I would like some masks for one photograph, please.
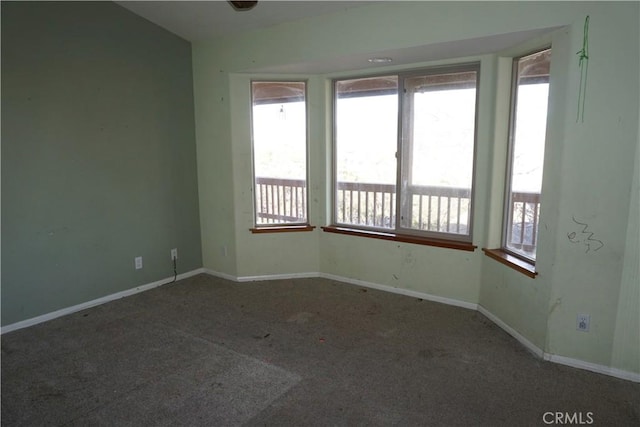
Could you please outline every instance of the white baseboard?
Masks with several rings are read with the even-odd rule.
[[[218,277],[237,282],[248,282],[306,278],[323,278],[379,290],[441,303],[473,310],[477,310],[477,304],[467,302],[463,301],[400,288],[393,287],[351,278],[330,274],[315,272],[293,273],[253,276],[241,276],[237,277],[211,270],[205,269],[205,273]]]
[[[21,321],[5,326],[1,328],[0,334],[4,334],[13,331],[31,326],[51,320],[63,316],[106,303],[115,300],[142,292],[173,282],[174,278],[170,277],[161,280],[112,294],[106,296],[52,312],[32,318]],[[206,272],[201,268],[185,273],[179,274],[175,280],[181,280]]]
[[[532,343],[514,329],[486,309],[482,306],[478,304],[478,311],[484,315],[518,341],[536,356],[546,361],[568,366],[614,377],[635,382],[640,382],[640,374],[606,366],[567,357],[547,353]]]
[[[237,282],[260,281],[299,278],[311,278],[318,277],[398,294],[478,311],[514,338],[535,356],[543,360],[565,365],[635,382],[640,382],[640,374],[561,356],[546,353],[510,326],[481,305],[444,297],[437,296],[415,291],[345,277],[326,273],[300,273],[236,277],[208,270],[204,271],[209,274]]]
[[[204,268],[200,268],[189,272],[178,275],[177,280],[185,279],[202,273],[236,282],[264,281],[303,278],[323,278],[393,293],[478,311],[518,341],[527,349],[536,356],[547,361],[635,382],[640,382],[640,374],[576,359],[546,353],[481,305],[406,289],[393,287],[331,274],[312,272],[254,276],[235,276]],[[173,277],[157,281],[96,299],[2,327],[0,334],[6,333],[31,326],[69,314],[158,287],[173,282]]]
[[[398,294],[478,311],[514,338],[536,357],[548,361],[615,377],[640,383],[640,374],[631,372],[561,356],[548,354],[534,344],[513,328],[479,304],[433,295],[411,290],[389,286],[331,274],[313,272],[255,276],[245,276],[237,277],[226,274],[204,269],[205,273],[236,282],[261,281],[298,278],[313,278],[318,277]]]
[[[471,303],[464,301],[428,294],[416,291],[379,284],[356,279],[348,278],[336,275],[323,273],[319,273],[319,277],[338,281],[383,291],[422,299],[454,306],[468,309],[477,310],[477,304]]]
[[[500,319],[481,305],[478,305],[478,311],[502,329],[514,338],[524,346],[528,350],[540,359],[544,359],[544,351],[535,345],[514,329]]]
[[[585,370],[618,378],[635,382],[640,382],[640,373],[636,373],[606,366],[592,363],[563,356],[545,353],[544,359],[551,362],[568,366]]]
[[[271,275],[251,276],[243,276],[237,277],[237,281],[240,282],[267,281],[270,280],[298,279],[303,278],[316,278],[321,277],[320,273],[314,272],[308,272],[306,273],[300,273],[278,274]]]
[[[320,274],[315,272],[291,273],[267,275],[251,276],[236,276],[208,269],[204,269],[204,273],[235,282],[245,282],[264,281],[279,280],[303,278],[316,278],[320,277]]]
[[[235,282],[238,282],[238,278],[235,276],[220,272],[209,269],[204,268],[203,271],[206,274],[224,279]]]

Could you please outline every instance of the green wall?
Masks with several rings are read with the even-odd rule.
[[[612,358],[612,365],[627,371],[640,372],[640,332],[638,326],[640,322],[640,183],[640,128],[635,160],[635,170],[632,185],[631,200],[629,212],[629,221],[627,233],[627,241],[617,315]]]
[[[638,143],[639,89],[639,4],[626,2],[381,2],[330,15],[297,21],[253,32],[194,44],[194,78],[204,267],[238,277],[319,272],[477,304],[547,354],[638,373],[637,352],[625,337],[638,337],[637,244],[629,234],[637,230],[637,207],[631,205],[635,155]],[[480,250],[470,253],[319,232],[251,235],[252,209],[248,81],[270,70],[310,69],[342,58],[438,43],[451,43],[454,48],[465,40],[559,27],[542,39],[514,46],[509,51],[489,52],[463,58],[440,56],[440,60],[409,64],[409,68],[461,61],[482,61],[474,226],[474,244],[493,247],[499,242],[504,182],[506,108],[508,55],[523,54],[529,49],[553,42],[552,76],[539,248],[536,279],[531,279],[483,255]],[[329,223],[331,152],[329,78],[368,72],[364,64],[361,69],[328,75],[320,73],[294,76],[309,79],[310,125],[310,192],[312,225],[320,226]],[[588,14],[591,18],[588,92],[584,123],[575,121],[580,76],[576,52],[582,48],[583,23]],[[585,254],[585,247],[569,242],[567,234],[576,231],[573,216],[589,224],[589,228],[606,247]],[[576,331],[576,314],[591,314],[591,330],[587,333]]]
[[[179,248],[178,274],[202,267],[197,186],[191,47],[189,43],[110,2],[2,2],[2,326],[173,276],[170,248]],[[144,269],[134,270],[134,256],[143,256]]]
[[[582,45],[583,25],[577,23],[567,32],[565,50],[568,59],[566,97],[561,115],[565,117],[564,123],[556,125],[557,133],[551,142],[561,150],[559,169],[542,184],[555,198],[542,212],[554,220],[555,235],[545,235],[545,240],[555,246],[555,256],[545,261],[545,272],[551,283],[546,349],[548,353],[608,366],[618,349],[613,342],[617,328],[625,324],[639,331],[640,319],[620,303],[624,255],[630,255],[631,246],[626,246],[634,172],[634,161],[638,138],[640,66],[639,4],[600,3],[586,6],[585,11],[590,15],[588,87],[584,122],[575,120],[580,76],[575,55]],[[574,218],[588,225],[587,232],[604,244],[601,248],[572,243],[567,236],[575,232],[584,241],[589,235],[582,232],[584,228],[574,223]],[[577,313],[591,314],[591,328],[589,333],[575,331]]]

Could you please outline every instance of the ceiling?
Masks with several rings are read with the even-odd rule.
[[[221,0],[211,0],[209,1],[116,1],[115,3],[191,42],[200,41],[222,36],[226,36],[279,24],[289,21],[321,15],[341,12],[347,9],[373,3],[372,1],[293,1],[260,0],[253,9],[245,11],[235,11],[227,1]]]
[[[191,42],[195,42],[223,36],[228,36],[280,24],[285,22],[322,15],[342,12],[348,9],[369,5],[378,1],[292,1],[260,0],[253,9],[245,11],[236,11],[225,0],[209,0],[207,1],[115,1],[120,5],[138,15]],[[317,61],[269,66],[243,71],[250,72],[277,73],[304,73],[319,74],[376,68],[392,65],[414,64],[445,59],[479,55],[505,50],[554,30],[556,28],[543,28],[477,38],[451,41],[390,50],[358,53],[347,56],[327,58]],[[393,59],[392,64],[372,64],[367,60],[373,57],[388,57]]]
[[[263,67],[259,69],[246,71],[256,71],[268,73],[300,73],[323,74],[397,65],[415,64],[432,61],[481,55],[503,51],[541,36],[557,29],[559,27],[554,27],[501,34],[483,37],[428,44],[413,47],[379,51],[358,53],[347,56],[329,58],[319,61],[279,65],[271,67]],[[382,57],[392,58],[392,64],[373,64],[369,62],[369,58]]]

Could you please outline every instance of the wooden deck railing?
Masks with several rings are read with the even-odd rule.
[[[461,234],[467,234],[470,221],[470,189],[433,186],[409,186],[407,190],[411,204],[408,208],[409,221],[402,220],[405,225],[414,229]],[[382,228],[395,228],[396,218],[396,196],[395,185],[370,183],[337,182],[336,223],[343,224],[361,225]],[[302,180],[279,179],[259,177],[256,181],[256,210],[259,224],[286,223],[297,223],[306,222],[306,182]],[[508,240],[509,246],[526,251],[531,251],[536,246],[540,200],[540,194],[518,192],[513,194],[512,212],[513,226],[509,231]]]
[[[337,217],[336,219],[338,223],[346,224],[365,225],[376,227],[389,228],[393,228],[395,223],[395,209],[396,198],[395,185],[389,184],[381,184],[346,182],[337,182],[337,198],[336,203]]]
[[[455,233],[466,233],[469,221],[470,189],[429,186],[409,186],[408,191],[411,204],[408,208],[408,221],[403,219],[402,224],[414,229]],[[388,228],[395,228],[396,201],[395,185],[345,182],[339,182],[337,186],[337,222],[341,223]]]
[[[416,229],[461,234],[468,234],[470,219],[470,201],[471,193],[470,189],[462,188],[431,186],[410,186],[408,190],[412,204],[409,210],[411,221],[411,227]]]
[[[306,206],[307,200],[305,180],[299,180],[257,177],[255,190],[256,198],[257,224],[303,223],[307,221],[307,213]]]
[[[512,199],[511,212],[512,226],[508,231],[507,242],[507,246],[514,249],[518,249],[527,252],[533,252],[537,244],[537,240],[540,206],[540,193],[514,192]]]

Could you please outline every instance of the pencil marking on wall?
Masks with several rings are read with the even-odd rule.
[[[576,220],[575,216],[572,216],[573,222],[583,228],[577,232],[571,232],[567,234],[567,236],[570,242],[576,244],[581,244],[585,246],[585,253],[588,253],[592,251],[597,251],[603,247],[604,247],[604,243],[600,240],[593,237],[594,233],[588,230],[589,225],[580,221]]]
[[[589,15],[586,15],[583,31],[583,42],[582,49],[576,53],[579,59],[580,77],[580,82],[578,98],[578,104],[576,121],[584,122],[584,111],[586,96],[587,80],[589,56],[588,47]]]

